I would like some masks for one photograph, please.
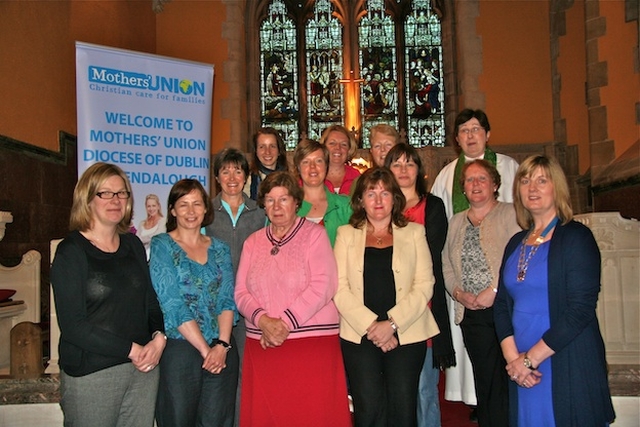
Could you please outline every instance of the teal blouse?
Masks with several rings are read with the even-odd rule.
[[[208,343],[219,337],[218,317],[223,311],[230,310],[234,311],[234,325],[238,319],[237,309],[234,300],[234,276],[229,246],[213,237],[208,252],[207,262],[203,265],[188,258],[186,252],[166,233],[152,237],[149,264],[152,282],[157,294],[164,317],[165,331],[168,338],[185,339],[178,330],[179,325],[194,319],[199,326],[202,334]]]

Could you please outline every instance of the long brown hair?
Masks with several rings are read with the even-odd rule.
[[[172,212],[176,204],[179,199],[195,190],[201,194],[206,211],[205,212],[201,227],[205,227],[213,222],[214,213],[211,200],[208,196],[206,191],[200,182],[194,179],[181,179],[173,185],[169,193],[167,205],[168,213],[166,227],[167,232],[174,231],[177,227],[177,221],[176,217]]]
[[[278,149],[278,156],[276,166],[276,170],[288,170],[288,165],[286,155],[286,148],[283,139],[279,131],[272,127],[263,127],[255,133],[252,140],[253,148],[253,156],[249,172],[252,174],[258,174],[261,163],[257,154],[257,149],[258,137],[261,135],[272,135],[275,137]]]
[[[391,216],[391,223],[399,227],[405,227],[409,222],[403,214],[403,211],[406,205],[406,199],[395,179],[394,175],[389,169],[382,167],[376,167],[366,170],[358,179],[351,200],[351,205],[353,213],[348,223],[355,228],[363,228],[367,222],[367,215],[363,205],[363,197],[365,192],[375,187],[379,182],[388,191],[392,192],[393,200],[393,206]]]

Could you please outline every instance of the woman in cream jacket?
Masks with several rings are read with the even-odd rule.
[[[339,285],[334,301],[340,314],[340,333],[342,349],[353,401],[356,426],[384,426],[392,424],[396,426],[413,426],[417,424],[416,410],[418,382],[426,350],[426,340],[440,332],[427,305],[433,293],[434,278],[430,253],[426,241],[423,227],[409,222],[402,215],[405,199],[391,172],[383,168],[374,168],[365,172],[358,181],[351,202],[354,213],[348,225],[339,228],[334,251],[338,265]]]

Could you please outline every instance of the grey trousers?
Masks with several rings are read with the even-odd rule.
[[[61,372],[60,402],[64,415],[64,427],[152,427],[154,423],[154,414],[159,377],[159,367],[147,373],[140,372],[129,362],[80,377],[73,377]]]

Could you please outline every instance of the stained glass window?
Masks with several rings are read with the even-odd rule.
[[[361,86],[361,112],[363,128],[361,133],[364,147],[368,147],[369,129],[376,124],[385,123],[398,128],[398,97],[396,56],[395,27],[393,20],[385,11],[384,0],[367,0],[367,13],[359,23],[359,56],[360,74],[364,80]]]
[[[301,136],[318,139],[325,127],[335,123],[351,126],[360,123],[361,129],[355,129],[363,149],[369,147],[369,130],[372,126],[383,123],[396,127],[407,142],[416,147],[445,145],[442,31],[440,18],[432,8],[432,0],[297,0],[256,0],[261,14],[259,39],[260,49],[260,79],[261,125],[274,127],[283,133],[288,150],[294,150]],[[345,86],[341,82],[359,85],[355,92],[348,90],[349,104],[345,100]]]
[[[281,131],[288,149],[292,150],[296,147],[299,137],[299,100],[296,29],[293,20],[288,17],[286,5],[280,0],[273,0],[268,9],[268,15],[261,25],[260,30],[261,90],[261,125],[273,127]]]
[[[338,20],[332,16],[332,6],[330,0],[317,0],[314,6],[313,16],[308,20],[305,28],[306,42],[306,55],[307,77],[308,134],[309,138],[318,140],[323,130],[333,123],[342,123],[344,119],[344,112],[343,89],[339,81],[342,76],[342,63],[343,59],[342,44],[342,26]]]
[[[407,142],[416,147],[421,147],[429,145],[440,146],[445,146],[444,105],[444,93],[442,85],[442,48],[440,19],[431,9],[430,0],[413,0],[411,13],[405,18],[405,66],[406,96],[408,123]]]

